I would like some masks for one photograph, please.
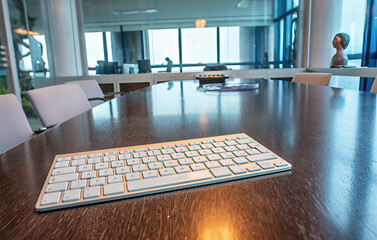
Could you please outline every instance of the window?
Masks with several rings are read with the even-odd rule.
[[[240,40],[239,27],[220,27],[220,62],[224,63],[235,62],[239,62],[240,60]]]
[[[103,48],[104,50],[103,36],[102,32],[94,32],[92,33],[85,33],[86,48],[88,65],[90,67],[94,67],[97,65],[97,61],[100,60],[104,60],[104,53]]]
[[[191,63],[217,63],[217,49],[216,28],[186,28],[182,30],[182,60],[184,64]]]
[[[159,65],[166,64],[165,58],[168,57],[173,61],[173,64],[178,64],[179,62],[178,33],[178,29],[163,29],[159,30],[148,30],[149,43],[150,55],[150,60],[152,65]]]

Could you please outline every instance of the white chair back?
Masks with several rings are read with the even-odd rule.
[[[33,136],[33,132],[31,128],[20,104],[17,98],[14,94],[8,94],[4,95],[0,95],[0,154],[7,151],[12,148],[28,140]]]
[[[88,99],[103,98],[104,98],[104,95],[97,81],[95,80],[78,80],[80,81],[75,81],[65,82],[65,84],[76,84],[80,85],[83,90],[85,94]],[[91,100],[89,101],[92,108],[96,106],[105,102],[104,100]]]
[[[317,85],[328,86],[330,80],[332,75],[331,73],[296,73],[293,78],[292,81],[293,82],[309,84]]]
[[[36,111],[39,116],[42,123],[45,127],[51,127],[55,125],[66,121],[78,115],[91,109],[91,106],[88,101],[84,92],[81,87],[77,84],[65,84],[61,85],[57,85],[28,91],[28,95]]]

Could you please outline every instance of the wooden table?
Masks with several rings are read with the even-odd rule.
[[[136,91],[106,103],[63,124],[57,126],[0,156],[0,194],[1,204],[0,235],[2,239],[203,239],[377,239],[377,95],[367,93],[320,86],[312,86],[281,81],[257,80],[260,84],[259,90],[239,92],[202,92],[193,81],[163,83]],[[275,152],[293,165],[291,173],[244,180],[198,188],[43,213],[37,213],[34,207],[54,157],[57,154],[145,144],[238,133],[247,134]]]

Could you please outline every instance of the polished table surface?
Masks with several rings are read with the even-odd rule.
[[[203,92],[194,81],[163,83],[136,91],[101,105],[40,135],[0,156],[0,196],[1,202],[0,235],[2,239],[184,239],[377,239],[377,127],[376,94],[280,81],[252,80],[260,83],[259,90],[239,92]],[[43,213],[37,213],[34,207],[52,162],[56,154],[120,147],[222,135],[235,133],[246,133],[292,164],[292,171],[287,173],[243,180],[148,196]]]

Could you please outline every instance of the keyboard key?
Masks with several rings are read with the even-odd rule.
[[[65,182],[69,181],[78,180],[79,173],[70,173],[72,174],[68,174],[53,176],[51,176],[49,183],[54,183]]]
[[[234,151],[233,154],[238,157],[244,157],[249,155],[244,151]]]
[[[216,161],[211,161],[213,162],[208,162],[204,163],[207,168],[216,168],[221,167],[219,163]]]
[[[132,166],[133,172],[137,172],[146,171],[147,169],[146,170],[146,165],[144,164],[138,164],[140,165],[136,165]]]
[[[76,167],[66,167],[68,168],[64,168],[54,169],[52,173],[53,176],[58,175],[66,174],[71,173],[75,173],[76,171]]]
[[[134,152],[136,153],[143,152],[147,152],[147,149],[145,148],[138,148],[140,149],[135,149]]]
[[[223,159],[225,160],[220,160],[219,162],[222,166],[226,167],[227,166],[231,166],[236,164],[230,159]]]
[[[57,204],[60,200],[61,192],[55,192],[51,193],[48,193],[44,194],[44,196],[42,200],[41,205],[46,205]]]
[[[149,170],[151,171],[146,171],[142,172],[143,177],[144,179],[151,178],[155,178],[159,175],[157,175],[157,171],[155,170]]]
[[[124,184],[122,183],[112,183],[114,184],[109,184],[105,185],[103,191],[104,189],[104,196],[112,195],[117,194],[123,193],[125,192],[124,188]]]
[[[125,160],[133,158],[132,157],[132,155],[130,154],[122,154],[118,156],[119,160]]]
[[[159,169],[159,172],[161,176],[164,176],[171,175],[175,174],[173,168],[165,168],[163,169]]]
[[[208,155],[212,155],[214,153],[212,151],[208,149],[203,149],[205,150],[199,150],[199,154],[202,156]]]
[[[89,158],[87,164],[93,164],[100,163],[101,162],[101,158],[99,157],[95,157],[97,158]]]
[[[107,156],[103,158],[103,162],[109,162],[116,161],[117,160],[116,156]]]
[[[265,163],[257,162],[258,165],[263,169],[271,169],[276,167],[272,164],[268,162],[269,163]]]
[[[70,189],[79,189],[87,187],[87,180],[78,180],[76,181],[72,181],[71,184]]]
[[[168,167],[173,167],[178,166],[178,165],[177,161],[171,160],[172,161],[167,161],[163,162],[165,167],[170,168]]]
[[[167,161],[172,160],[169,155],[159,155],[161,156],[157,156],[157,160],[161,162],[162,161]]]
[[[69,161],[61,161],[63,162],[58,162],[55,164],[55,168],[63,168],[68,167],[69,163]]]
[[[100,170],[99,173],[99,177],[105,177],[114,175],[113,170],[114,169],[102,169],[104,170]]]
[[[235,141],[225,141],[225,144],[228,146],[233,146],[237,145],[237,142]]]
[[[199,181],[213,178],[211,174],[206,170],[205,171],[201,171],[185,173],[173,175],[166,176],[162,176],[157,178],[150,179],[136,180],[138,181],[127,182],[127,188],[129,192],[156,188],[186,183],[197,181]]]
[[[188,172],[190,172],[190,170],[188,166],[179,166],[174,168],[177,173],[180,174]]]
[[[202,150],[199,145],[193,145],[195,146],[190,146],[187,148],[191,151]]]
[[[75,166],[84,165],[86,160],[87,159],[81,159],[77,160],[73,160],[71,164],[71,166]]]
[[[197,151],[188,151],[190,152],[185,152],[185,155],[189,158],[195,157],[200,155],[199,154]]]
[[[220,147],[216,147],[218,148],[213,148],[212,151],[216,154],[218,154],[226,152],[224,148]]]
[[[196,164],[194,164],[190,165],[190,167],[193,171],[197,171],[206,170],[206,166],[205,168],[204,164],[200,163]]]
[[[277,161],[279,162],[275,162],[274,164],[277,168],[278,167],[288,166],[288,163],[284,161]]]
[[[248,145],[244,144],[242,145],[237,145],[236,147],[240,150],[246,150],[250,149]]]
[[[179,147],[175,148],[175,150],[176,153],[180,153],[187,152],[188,151],[187,147]]]
[[[165,145],[164,144],[163,149],[167,149],[174,148],[174,145]]]
[[[66,190],[68,186],[68,182],[61,182],[63,183],[49,184],[46,189],[46,193],[54,192],[59,191],[64,191]]]
[[[254,149],[249,149],[245,151],[250,155],[253,155],[260,154],[260,152],[258,150]]]
[[[109,176],[108,178],[108,182],[109,184],[114,183],[123,182],[123,176],[121,175],[115,175],[113,176]]]
[[[224,153],[220,153],[220,155],[223,159],[234,158],[235,156],[230,152],[226,152]]]
[[[128,167],[120,167],[116,168],[116,173],[117,175],[121,174],[130,173],[130,168]]]
[[[228,152],[238,151],[238,148],[234,146],[230,146],[223,148]]]
[[[139,165],[141,163],[139,159],[139,158],[135,159],[131,159],[127,160],[127,165],[131,166],[134,165]]]
[[[187,144],[185,143],[180,143],[175,145],[177,146],[175,147],[187,147]]]
[[[219,156],[221,155],[215,154],[211,154],[213,155],[208,155],[207,158],[211,161],[217,161],[223,159]]]
[[[101,178],[96,178],[90,179],[90,187],[99,186],[101,186],[105,184],[105,178],[103,177],[99,177]]]
[[[224,142],[225,140],[225,138],[218,138],[220,139],[216,139],[213,141],[218,142]]]
[[[161,150],[161,147],[159,146],[155,146],[153,147],[149,147],[149,149],[150,151]]]
[[[203,149],[210,149],[214,147],[212,144],[202,144],[199,146]]]
[[[187,158],[186,157],[183,153],[174,153],[176,154],[172,154],[171,157],[175,160],[183,158]]]
[[[111,162],[111,167],[114,168],[120,167],[124,167],[125,165],[124,161],[115,161]]]
[[[95,178],[97,176],[97,172],[95,171],[90,171],[88,172],[83,172],[81,178],[82,179],[86,179]]]
[[[143,163],[145,164],[149,163],[156,162],[156,158],[154,157],[143,157],[142,160]]]
[[[78,167],[78,172],[82,173],[80,172],[92,171],[93,169],[93,165],[89,164],[91,165],[82,165]]]
[[[218,178],[218,177],[231,176],[232,174],[227,167],[220,167],[218,168],[211,168],[210,170],[215,177]]]
[[[63,198],[63,202],[76,201],[80,199],[81,195],[81,189],[76,189],[74,190],[69,190],[64,192]]]
[[[215,148],[222,148],[228,146],[223,142],[217,142],[213,144]]]
[[[144,152],[136,152],[138,153],[133,153],[133,158],[137,158],[146,157],[146,153]]]
[[[174,153],[176,152],[172,149],[165,149],[161,150],[161,153],[165,155],[175,154]]]
[[[101,153],[96,153],[94,154],[90,154],[89,157],[90,158],[102,157],[104,155]]]
[[[108,156],[118,155],[118,152],[117,151],[113,151],[111,152],[107,152],[103,155]]]
[[[140,174],[138,173],[129,173],[125,175],[126,181],[132,181],[141,179]]]
[[[70,161],[71,159],[71,157],[59,157],[61,158],[57,158],[57,162]]]
[[[154,150],[152,151],[148,151],[147,154],[149,156],[157,156],[161,155],[161,152],[158,150]]]
[[[184,158],[186,159],[182,159],[178,160],[179,164],[182,165],[188,165],[193,164],[193,161],[189,158]]]
[[[128,149],[130,150],[123,150],[118,153],[122,154],[131,154],[132,152],[132,150]]]
[[[155,170],[163,168],[162,164],[160,162],[156,162],[154,163],[150,163],[148,164],[148,168],[151,170]]]
[[[261,145],[257,145],[259,146],[256,146],[256,149],[262,153],[266,153],[270,152],[268,149]]]
[[[95,170],[98,170],[105,169],[109,168],[109,164],[107,163],[99,163],[95,164]]]
[[[193,159],[195,163],[200,163],[207,162],[207,158],[204,156],[200,156],[202,157],[194,157]]]
[[[99,197],[100,197],[100,186],[96,186],[94,187],[89,187],[84,189],[84,199]]]
[[[240,165],[236,165],[234,166],[230,166],[229,169],[235,174],[240,174],[245,173],[247,172],[244,167],[243,167]]]
[[[249,163],[247,159],[244,157],[240,157],[238,158],[234,158],[233,161],[237,164],[242,164]]]
[[[262,154],[259,154],[245,157],[251,162],[253,162],[265,160],[276,159],[277,157],[277,156],[271,153],[266,153]]]
[[[244,138],[246,139],[241,139],[235,140],[240,144],[252,143],[253,141],[253,140],[249,138]]]
[[[198,142],[190,142],[189,145],[192,146],[199,145],[202,143]]]
[[[260,171],[261,169],[261,168],[255,165],[251,166],[245,169],[248,171],[251,172]]]
[[[74,156],[73,160],[74,158],[74,160],[85,159],[87,158],[87,155],[81,155],[77,156]]]

